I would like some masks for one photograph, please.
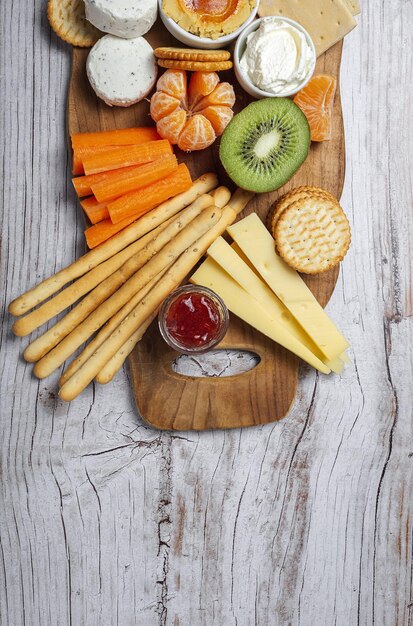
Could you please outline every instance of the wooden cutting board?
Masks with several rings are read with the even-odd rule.
[[[266,423],[280,419],[287,414],[296,394],[299,359],[232,315],[230,328],[220,347],[253,351],[260,357],[260,362],[254,369],[236,376],[221,378],[195,378],[174,373],[170,365],[177,356],[161,338],[155,322],[129,358],[134,394],[139,411],[145,420],[156,428],[180,430],[194,430],[243,427]],[[109,107],[96,97],[87,80],[85,66],[88,50],[74,48],[68,100],[68,133],[101,130],[151,124],[148,101],[143,101],[129,108]],[[239,218],[255,211],[264,221],[269,208],[277,198],[291,188],[302,185],[315,185],[326,189],[340,198],[343,186],[345,169],[345,146],[340,96],[338,88],[334,106],[334,130],[332,141],[312,145],[309,158],[286,186],[274,193],[257,195]],[[217,171],[223,184],[230,184],[224,174],[218,158],[218,141],[209,149],[187,155],[178,151],[178,160],[186,162],[194,178],[207,171]],[[338,268],[317,276],[304,278],[321,304],[325,306],[330,298],[337,280]],[[328,73],[339,77],[342,47],[341,41],[319,58],[315,73]],[[146,37],[152,45],[178,45],[159,21]],[[235,110],[239,111],[252,100],[239,86],[232,72],[220,73],[221,79],[233,83],[237,98]]]

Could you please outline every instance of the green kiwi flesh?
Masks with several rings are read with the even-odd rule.
[[[293,175],[306,159],[310,145],[310,129],[306,117],[297,105],[291,99],[274,97],[253,102],[234,117],[223,133],[220,146],[220,158],[225,169],[232,180],[241,188],[259,193],[272,191],[284,185]]]

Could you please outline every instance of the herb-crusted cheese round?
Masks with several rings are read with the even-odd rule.
[[[124,38],[136,38],[148,32],[155,22],[157,17],[157,0],[85,0],[85,8],[86,18],[97,28],[102,31]]]
[[[152,48],[144,38],[140,37],[133,39],[123,39],[110,35],[106,35],[97,42],[90,51],[87,61],[87,74],[90,82],[96,94],[110,106],[129,106],[143,99],[152,89],[156,81],[157,73],[157,64]]]

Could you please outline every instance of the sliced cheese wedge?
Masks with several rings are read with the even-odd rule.
[[[295,319],[286,307],[252,268],[239,252],[240,248],[236,249],[237,244],[230,245],[220,236],[208,249],[207,254],[244,289],[263,306],[270,318],[276,320],[319,359],[324,362],[327,367],[336,373],[341,373],[345,364],[339,359],[328,360]]]
[[[226,229],[267,284],[291,313],[299,324],[316,344],[326,359],[332,360],[339,356],[349,347],[348,343],[325,312],[312,293],[296,271],[290,267],[276,254],[274,239],[256,214],[254,213]]]
[[[249,294],[226,272],[211,258],[207,258],[190,279],[192,283],[208,287],[221,297],[229,310],[254,328],[292,352],[296,355],[321,372],[326,374],[330,373],[330,369],[298,340],[281,324],[276,320],[270,318],[266,311],[258,301]]]

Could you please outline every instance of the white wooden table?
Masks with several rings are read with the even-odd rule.
[[[1,488],[0,620],[5,626],[36,625],[305,626],[404,626],[412,624],[413,470],[413,322],[412,270],[413,244],[412,179],[413,159],[412,55],[413,7],[411,0],[365,0],[359,27],[346,39],[342,69],[342,90],[347,142],[347,175],[343,199],[353,230],[353,243],[328,310],[352,343],[352,363],[341,377],[320,378],[308,368],[302,368],[297,399],[288,417],[277,424],[239,431],[175,434],[154,432],[136,414],[126,369],[109,388],[92,387],[70,406],[56,399],[56,378],[38,382],[20,356],[25,342],[12,337],[6,306],[11,299],[84,252],[82,222],[69,181],[65,120],[65,106],[71,51],[49,31],[44,1],[3,0],[0,5],[1,150],[4,191],[3,195],[1,373]]]

